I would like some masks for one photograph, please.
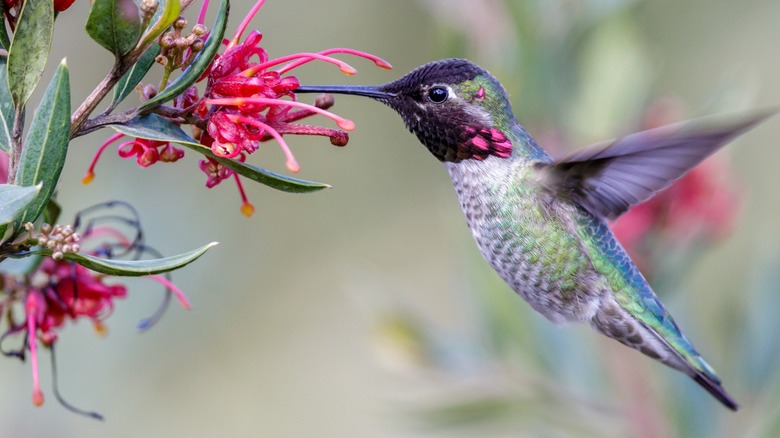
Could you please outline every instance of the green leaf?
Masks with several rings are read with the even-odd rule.
[[[190,66],[169,85],[158,93],[155,97],[145,102],[139,109],[143,111],[157,106],[180,95],[192,85],[206,70],[210,65],[222,43],[228,19],[230,5],[228,0],[222,0],[219,11],[203,49],[197,55]]]
[[[53,4],[51,0],[25,0],[18,20],[8,56],[8,85],[11,96],[16,108],[23,107],[38,83],[46,64],[50,49],[54,23],[54,15]]]
[[[90,12],[86,25],[86,31],[98,44],[110,51],[118,58],[130,51],[135,47],[141,35],[142,30],[141,11],[133,0],[94,0]]]
[[[211,158],[240,175],[257,182],[278,190],[291,193],[309,193],[332,187],[328,184],[300,179],[279,174],[266,169],[255,166],[235,160],[219,157],[213,154],[211,149],[202,145],[188,144],[182,144],[185,146]]]
[[[157,43],[153,43],[141,56],[129,71],[127,71],[117,83],[113,91],[112,105],[115,106],[127,97],[135,88],[154,64],[157,56],[160,52],[160,47]]]
[[[85,254],[79,253],[65,253],[64,258],[79,264],[89,269],[103,274],[119,276],[142,276],[159,274],[171,271],[182,267],[192,262],[201,256],[209,249],[219,243],[213,242],[209,244],[192,251],[174,256],[157,259],[147,260],[108,260]],[[48,255],[52,252],[48,250],[42,253]]]
[[[7,66],[5,57],[0,57],[0,150],[10,154],[12,141],[12,134],[14,119],[14,105],[9,93],[8,88]]]
[[[155,114],[150,114],[137,117],[122,125],[110,125],[113,129],[128,136],[159,141],[174,142],[182,145],[201,154],[213,159],[240,175],[265,185],[282,191],[294,193],[308,193],[331,187],[327,184],[299,179],[278,174],[274,172],[235,160],[219,157],[213,154],[210,148],[202,145],[188,135],[177,125]]]
[[[154,40],[160,35],[179,17],[181,10],[180,0],[164,0],[164,8],[159,8],[152,19],[154,24],[149,27],[143,38],[142,45],[148,44]],[[154,21],[156,17],[157,21]]]
[[[55,188],[65,160],[69,139],[70,117],[70,100],[69,73],[64,59],[51,81],[32,120],[21,157],[15,183],[21,186],[32,186],[43,183],[43,188],[17,222],[17,224],[36,220],[50,200]]]
[[[28,206],[35,198],[41,189],[41,185],[24,187],[10,184],[0,184],[0,224],[3,225],[10,223],[23,213]]]

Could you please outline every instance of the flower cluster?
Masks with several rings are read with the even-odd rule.
[[[56,225],[53,227],[45,222],[41,227],[41,231],[37,238],[37,242],[38,246],[52,250],[52,259],[61,261],[66,253],[75,252],[79,252],[80,248],[80,235],[74,231],[73,227],[69,225]],[[31,223],[26,223],[24,228],[31,234],[34,230],[34,225]]]
[[[140,223],[134,210],[126,204],[113,202],[94,207],[77,216],[75,226],[42,224],[38,233],[32,224],[25,224],[29,236],[23,244],[34,245],[52,251],[52,257],[44,257],[37,263],[19,273],[0,272],[0,311],[4,314],[8,327],[0,338],[0,351],[5,355],[25,359],[28,351],[33,374],[33,404],[42,405],[45,400],[39,384],[38,346],[48,347],[54,355],[54,345],[67,321],[89,320],[99,334],[105,333],[104,320],[113,312],[115,299],[126,298],[127,288],[121,284],[108,284],[106,275],[96,273],[76,263],[63,259],[63,254],[80,251],[85,246],[91,254],[112,258],[132,256],[150,252],[149,248],[144,246],[141,238]],[[162,284],[168,292],[176,295],[183,307],[190,308],[187,297],[165,277],[152,275],[148,277]],[[25,340],[17,350],[7,350],[3,344],[14,335],[20,335]],[[147,328],[158,319],[168,302],[167,295],[164,305],[151,319],[143,322],[142,327]],[[55,386],[55,395],[67,407],[73,411],[99,418],[99,414],[82,411],[71,406],[61,399]],[[82,233],[74,231],[88,214],[89,218]],[[131,225],[131,239],[121,228]],[[131,214],[114,212],[120,207]],[[23,315],[16,314],[21,307]]]
[[[135,156],[137,164],[142,167],[148,167],[160,161],[165,162],[176,162],[184,156],[184,150],[175,147],[168,142],[157,141],[138,138],[133,138],[129,140],[121,143],[117,147],[118,155],[122,158],[130,158]],[[105,141],[99,148],[82,180],[83,184],[88,184],[94,179],[95,175],[94,170],[98,160],[106,148],[124,137],[124,134],[115,134]]]
[[[313,105],[297,102],[294,92],[299,86],[299,80],[288,72],[315,59],[334,64],[345,74],[353,74],[357,71],[346,63],[330,56],[334,54],[349,54],[368,59],[383,68],[392,68],[387,62],[373,55],[345,48],[336,48],[315,53],[300,53],[272,59],[261,45],[262,33],[252,30],[243,41],[241,36],[265,0],[259,0],[245,17],[232,38],[226,42],[222,53],[217,54],[201,78],[205,85],[201,96],[197,87],[193,86],[173,101],[172,107],[162,107],[158,112],[179,125],[190,125],[194,138],[219,158],[246,161],[247,156],[257,151],[260,143],[274,139],[285,153],[287,169],[293,173],[300,171],[300,166],[284,139],[284,134],[326,136],[334,146],[345,146],[349,140],[346,131],[354,129],[354,123],[327,111],[333,104],[333,97],[326,95],[320,96]],[[179,160],[185,153],[167,143],[140,139],[133,139],[119,145],[119,155],[124,158],[135,156],[139,166],[147,167],[159,161],[170,162]],[[249,203],[237,174],[213,158],[207,157],[200,161],[199,167],[207,176],[206,186],[210,189],[231,176],[235,179],[243,202],[242,211],[245,215],[251,215],[255,208]],[[175,44],[168,40],[174,37],[170,34],[164,34],[159,41],[166,55],[161,57],[168,73],[172,60],[177,60],[177,67],[186,65],[186,60],[192,58],[195,39],[187,45]],[[300,124],[300,120],[317,114],[325,116],[335,121],[340,129]],[[85,184],[93,179],[95,165],[100,155],[107,146],[122,137],[118,135],[108,139],[99,149],[84,179]],[[192,33],[193,38],[205,35],[203,20],[208,2],[204,2],[198,21]],[[181,17],[175,24],[175,31],[180,33],[187,23]],[[142,93],[148,99],[158,91],[147,86]]]

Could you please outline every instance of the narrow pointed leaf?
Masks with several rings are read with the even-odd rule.
[[[116,105],[126,98],[135,88],[145,76],[155,62],[156,57],[160,52],[160,47],[157,43],[153,43],[141,56],[129,71],[127,71],[117,83],[113,91],[112,105]]]
[[[53,4],[51,0],[25,0],[9,50],[8,59],[8,86],[10,94],[16,108],[21,108],[29,98],[39,81],[46,64],[50,49],[54,23],[54,15]]]
[[[240,175],[278,190],[294,193],[308,193],[331,187],[330,185],[286,176],[258,167],[247,164],[239,161],[216,156],[208,147],[202,145],[188,135],[177,125],[155,114],[151,114],[137,117],[122,125],[110,125],[113,129],[128,136],[159,141],[175,142],[217,161]]]
[[[64,258],[79,264],[89,269],[103,274],[119,276],[142,276],[159,274],[171,271],[182,267],[194,261],[201,256],[209,249],[219,243],[213,242],[209,244],[192,251],[174,256],[157,259],[147,260],[112,260],[104,259],[89,255],[80,253],[65,253]],[[48,254],[50,250],[43,253]]]
[[[156,39],[160,35],[178,18],[181,12],[181,5],[180,0],[164,0],[164,7],[158,9],[152,19],[153,24],[149,27],[143,37],[142,45],[145,45]]]
[[[155,107],[181,94],[196,82],[210,65],[222,43],[227,23],[229,12],[229,0],[222,0],[220,8],[208,38],[202,50],[197,55],[190,66],[179,75],[172,83],[162,90],[154,97],[143,104],[139,109],[144,110]]]
[[[240,175],[257,182],[278,190],[290,193],[309,193],[332,187],[328,184],[286,176],[269,170],[235,160],[219,157],[213,154],[211,149],[202,145],[190,144],[183,144],[183,145],[204,155],[211,158]]]
[[[29,207],[16,222],[17,224],[35,220],[41,213],[50,200],[55,188],[65,160],[69,140],[70,118],[70,99],[69,74],[64,59],[51,81],[32,120],[21,157],[15,184],[22,186],[32,186],[43,183],[43,187]]]
[[[11,184],[0,184],[0,225],[4,225],[13,221],[23,213],[34,199],[41,189],[41,185],[24,187]]]
[[[141,13],[139,8],[133,0],[94,0],[86,24],[86,31],[96,42],[111,52],[118,58],[125,54],[134,48],[140,38],[142,30]]]
[[[14,115],[14,105],[8,89],[7,64],[5,57],[0,57],[0,150],[10,154],[12,141],[12,135]]]

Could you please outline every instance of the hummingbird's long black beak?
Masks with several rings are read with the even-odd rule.
[[[383,91],[377,86],[354,86],[332,85],[326,85],[322,86],[318,85],[313,85],[309,86],[301,86],[294,90],[295,93],[327,93],[353,95],[368,97],[378,99],[387,99],[395,96],[395,94]]]

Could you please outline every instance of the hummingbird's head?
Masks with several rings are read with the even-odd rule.
[[[446,59],[425,64],[393,82],[378,86],[302,86],[295,92],[326,92],[366,96],[384,103],[397,111],[410,131],[441,161],[458,162],[467,159],[481,160],[493,155],[507,159],[512,153],[512,144],[503,131],[512,123],[512,113],[507,93],[498,81],[484,69],[464,59]]]

